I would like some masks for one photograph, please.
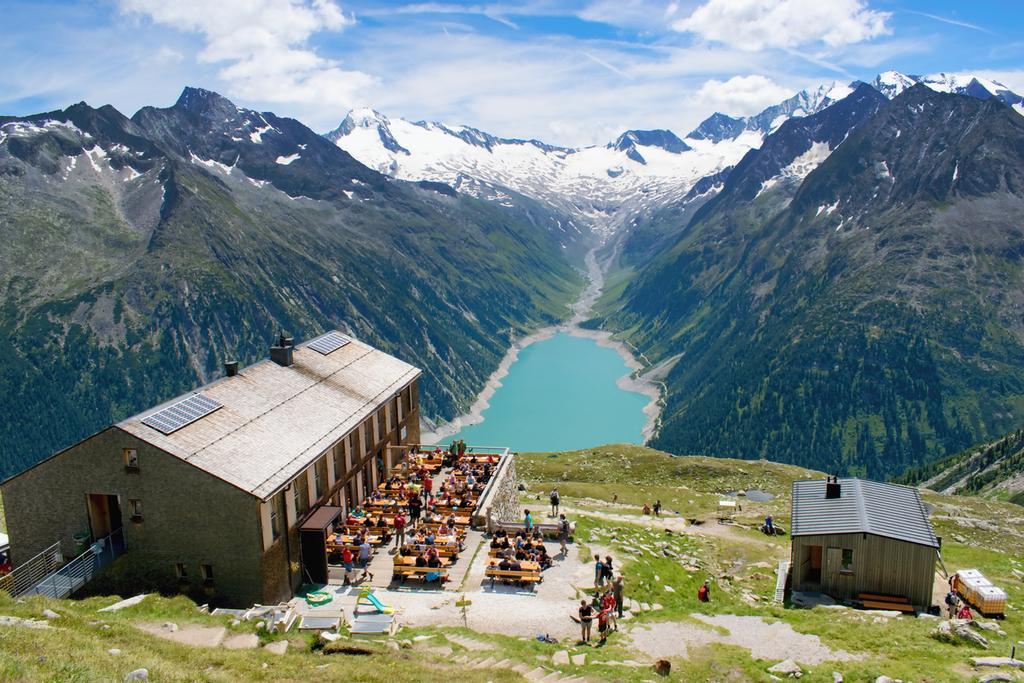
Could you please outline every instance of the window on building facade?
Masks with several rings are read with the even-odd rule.
[[[187,565],[183,563],[176,563],[175,567],[176,573],[177,578],[183,581],[188,579],[188,574]]]
[[[343,479],[346,454],[346,445],[348,441],[344,439],[333,448],[333,463],[334,479],[336,483]]]
[[[329,453],[317,460],[314,467],[314,479],[316,491],[315,496],[318,501],[327,493],[328,486],[327,467],[327,460]]]
[[[202,578],[204,582],[208,583],[212,583],[214,579],[214,573],[213,568],[211,564],[200,564],[200,573]]]
[[[303,515],[309,510],[310,500],[306,475],[304,471],[293,481],[293,485],[295,500],[296,511],[299,516]]]
[[[138,453],[136,449],[128,448],[123,448],[122,452],[125,469],[128,471],[138,471],[139,465]]]
[[[405,413],[408,414],[412,411],[412,386],[405,388],[402,393],[403,398],[405,405]]]
[[[138,499],[129,499],[129,507],[132,521],[141,521],[143,517],[142,501]]]
[[[396,429],[400,420],[398,407],[399,403],[397,395],[390,403],[390,411],[391,420],[390,431]]]
[[[842,549],[840,565],[840,572],[852,574],[854,571],[854,553],[853,549]]]
[[[281,492],[271,498],[270,505],[270,522],[272,539],[276,540],[282,535],[285,517],[284,504],[284,493]]]
[[[360,436],[361,428],[356,428],[350,436],[349,461],[349,465],[348,470],[351,471],[359,460],[360,448],[361,441]]]

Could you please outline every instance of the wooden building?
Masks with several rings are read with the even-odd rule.
[[[939,546],[918,491],[914,488],[858,479],[840,479],[833,482],[821,480],[803,480],[794,482],[792,490],[791,539],[792,590],[822,592],[840,600],[856,600],[861,593],[903,597],[922,609],[932,605],[935,568]]]
[[[226,364],[226,376],[195,391],[117,423],[0,484],[15,567],[58,540],[67,558],[80,546],[73,536],[85,532],[97,540],[121,528],[128,553],[160,584],[201,591],[234,606],[269,603],[290,597],[303,580],[299,527],[321,505],[334,505],[343,511],[361,501],[387,474],[404,445],[419,442],[418,384],[419,370],[385,353],[334,331],[298,346],[283,338],[270,350],[271,358],[238,371],[237,364]]]

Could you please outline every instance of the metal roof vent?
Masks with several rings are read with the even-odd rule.
[[[841,496],[841,486],[838,480],[838,477],[833,477],[828,479],[827,478],[825,495],[826,499],[839,499]]]

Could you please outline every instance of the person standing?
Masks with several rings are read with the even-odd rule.
[[[394,518],[393,524],[395,531],[396,547],[400,549],[405,544],[405,534],[406,518],[400,510]]]
[[[605,558],[602,569],[603,573],[603,578],[609,585],[612,583],[613,571],[613,561],[611,556],[607,555]]]
[[[771,514],[770,514],[765,517],[765,533],[768,535],[775,535],[775,529],[773,523],[773,518]]]
[[[533,528],[533,520],[531,512],[527,509],[528,510],[524,510],[524,528],[528,536],[532,532]]]
[[[558,492],[557,487],[552,489],[550,495],[551,513],[551,517],[557,517],[559,513],[560,497]]]
[[[422,501],[417,497],[413,497],[408,501],[409,515],[409,524],[416,527],[422,510]]]
[[[657,499],[653,507],[654,514],[656,517],[660,517],[660,513],[662,506],[660,499]]]
[[[581,600],[579,611],[579,622],[581,626],[581,643],[588,643],[590,638],[593,615],[593,608],[586,599]]]
[[[624,602],[624,578],[620,573],[615,579],[612,585],[612,590],[615,601],[616,612],[619,619],[623,618]]]
[[[361,580],[365,580],[368,576],[370,580],[373,580],[374,576],[369,570],[369,566],[370,556],[372,551],[371,546],[367,539],[364,537],[359,547],[358,555],[359,561],[359,565],[363,572]]]
[[[560,517],[558,535],[559,533],[559,540],[562,558],[567,557],[567,547],[570,530],[570,524],[563,513]]]
[[[617,630],[617,623],[614,611],[616,603],[611,582],[609,582],[609,587],[602,597],[600,606],[602,612],[606,614],[606,619],[614,630]]]
[[[341,556],[344,569],[344,579],[343,583],[346,585],[352,583],[354,571],[353,555],[351,549],[346,545],[342,550]]]
[[[705,603],[710,601],[710,580],[706,579],[703,583],[698,590],[698,600]]]
[[[604,575],[604,566],[599,554],[594,554],[595,564],[595,579],[594,581],[595,589],[599,589],[603,585]]]

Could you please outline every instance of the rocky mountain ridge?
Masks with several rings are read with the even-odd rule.
[[[278,329],[304,340],[336,327],[424,368],[422,407],[426,417],[449,418],[465,409],[504,353],[510,337],[563,318],[581,281],[564,246],[565,219],[526,197],[508,194],[499,203],[479,200],[442,185],[400,182],[373,171],[297,121],[241,108],[212,92],[187,87],[173,107],[143,109],[130,119],[108,106],[96,109],[81,103],[60,111],[0,119],[0,256],[0,337],[8,343],[0,372],[0,389],[19,404],[0,425],[0,476],[11,473],[127,415],[163,401],[220,375],[223,361],[261,359]]]

